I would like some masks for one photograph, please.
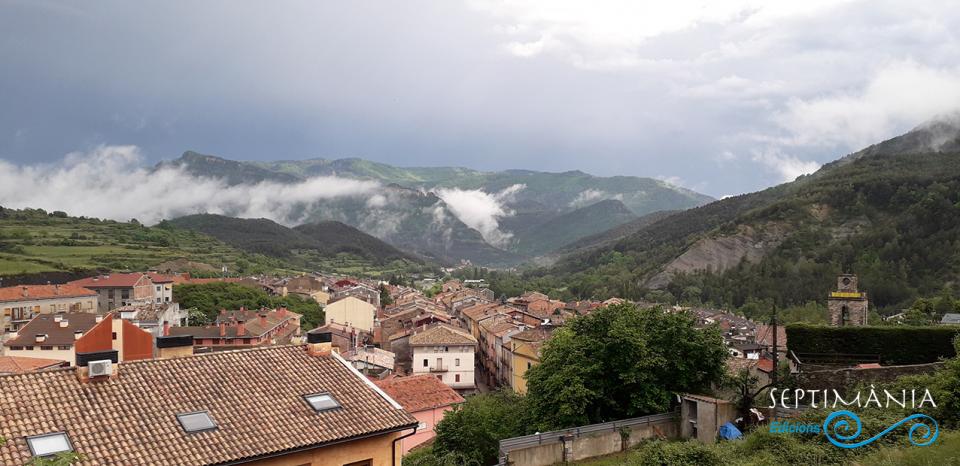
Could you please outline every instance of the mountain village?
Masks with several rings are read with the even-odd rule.
[[[12,463],[77,451],[98,464],[139,464],[173,456],[199,463],[398,465],[404,455],[434,440],[436,425],[473,395],[501,390],[526,394],[526,372],[540,363],[541,349],[569,320],[588,315],[601,308],[626,304],[624,300],[562,302],[534,290],[513,297],[496,296],[483,280],[429,280],[422,284],[437,292],[375,280],[318,274],[287,277],[192,278],[189,273],[144,272],[103,274],[59,284],[0,287],[4,331],[0,374],[0,395],[19,407],[3,414],[2,462]],[[784,326],[751,320],[722,310],[640,302],[630,304],[692,315],[699,327],[720,329],[729,353],[726,363],[731,376],[745,370],[765,386],[776,379],[778,362],[788,361],[788,371],[815,379],[819,370],[842,371],[861,380],[884,379],[895,374],[930,372],[930,365],[887,367],[861,354],[842,361],[818,361],[790,351]],[[189,312],[177,302],[177,286],[226,282],[281,296],[293,294],[313,299],[323,307],[323,324],[309,330],[302,328],[300,315],[285,308],[223,309],[209,325],[192,325]],[[679,393],[677,412],[644,434],[636,430],[630,444],[641,438],[694,438],[710,444],[723,434],[726,425],[745,423],[730,397],[723,399],[699,393]],[[613,453],[629,445],[600,441],[578,433],[560,441],[521,449],[504,440],[500,452],[502,464],[541,465]],[[834,327],[867,325],[868,300],[853,274],[839,277],[836,290],[827,297]],[[782,413],[750,408],[753,423]],[[948,325],[956,315],[946,315],[942,321]],[[136,433],[118,434],[132,427]]]

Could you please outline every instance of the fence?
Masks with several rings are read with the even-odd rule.
[[[644,439],[653,437],[674,438],[678,436],[679,413],[673,412],[578,427],[501,440],[499,445],[500,451],[500,465],[523,466],[542,466],[568,461],[574,461],[624,450]]]

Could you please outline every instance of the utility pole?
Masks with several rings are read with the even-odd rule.
[[[773,307],[771,323],[773,335],[772,334],[773,348],[772,352],[773,366],[773,370],[771,376],[771,381],[775,386],[778,382],[778,332],[777,311],[777,307],[774,303]]]

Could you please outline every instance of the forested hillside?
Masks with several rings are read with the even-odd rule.
[[[950,151],[960,132],[953,126],[953,136],[943,138],[943,125],[930,125],[827,165],[814,174],[759,192],[734,197],[668,216],[611,245],[568,255],[554,268],[531,273],[527,276],[566,284],[571,296],[625,296],[639,299],[653,292],[656,297],[737,307],[758,299],[787,306],[822,299],[834,285],[834,275],[846,271],[860,275],[861,287],[869,292],[873,305],[891,309],[909,305],[916,297],[934,295],[952,287],[960,274],[960,154]],[[931,145],[932,138],[948,143]]]

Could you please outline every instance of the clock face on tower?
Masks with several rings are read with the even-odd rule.
[[[844,277],[842,280],[843,285],[847,286],[849,285],[851,281],[849,277]]]

